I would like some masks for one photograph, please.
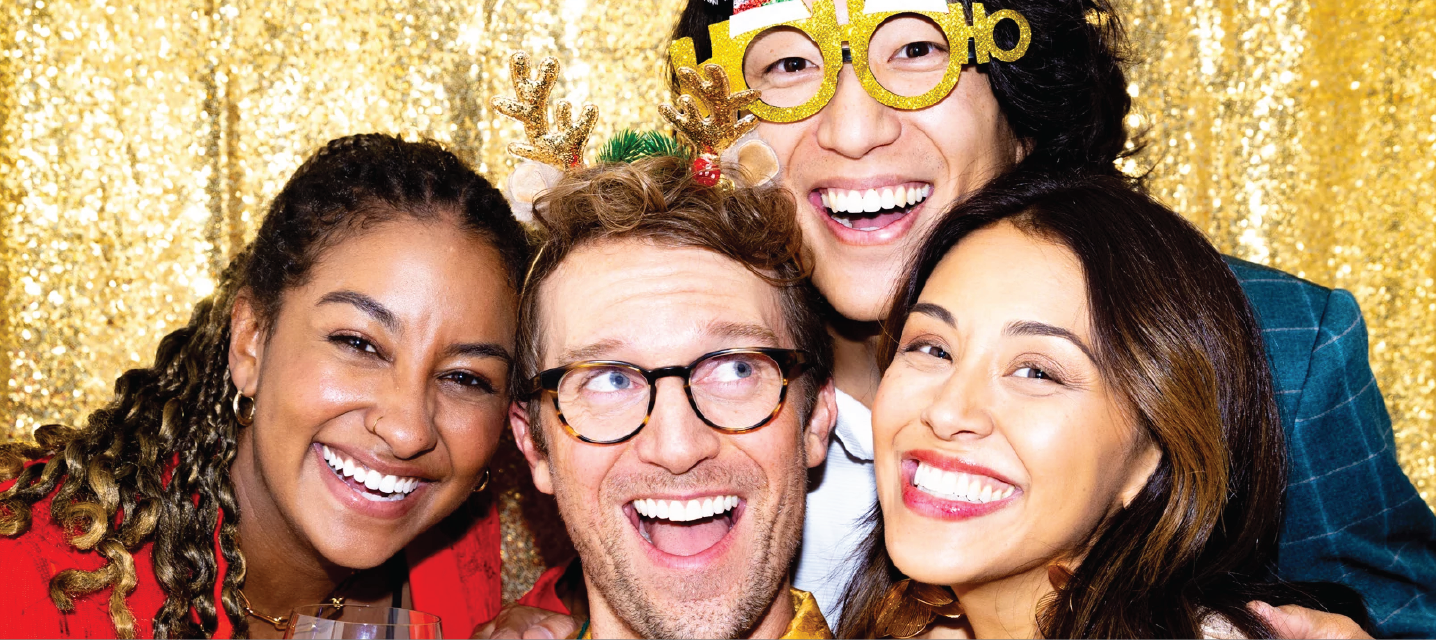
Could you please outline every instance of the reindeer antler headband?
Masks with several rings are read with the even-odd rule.
[[[750,135],[759,122],[751,115],[738,116],[741,111],[760,98],[755,89],[730,94],[728,78],[720,66],[709,63],[700,72],[688,66],[676,69],[682,91],[676,108],[661,104],[658,111],[675,126],[687,144],[659,131],[621,132],[606,143],[598,158],[601,163],[634,161],[643,157],[666,155],[693,158],[693,168],[699,182],[707,186],[732,185],[731,180],[722,175],[722,165],[738,166],[748,186],[757,186],[772,180],[779,170],[775,152],[755,136]],[[536,76],[530,76],[528,55],[518,51],[511,56],[510,66],[516,97],[493,97],[490,102],[497,112],[523,123],[527,142],[512,142],[508,148],[511,154],[525,159],[510,177],[505,189],[516,216],[525,221],[531,220],[533,201],[543,192],[555,185],[565,172],[582,166],[583,148],[597,118],[597,107],[586,103],[575,122],[570,103],[560,100],[554,104],[554,121],[551,127],[547,104],[560,70],[558,61],[550,56],[540,61]]]

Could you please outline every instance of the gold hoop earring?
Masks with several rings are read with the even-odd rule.
[[[486,467],[484,470],[483,479],[479,485],[473,490],[473,493],[477,493],[481,492],[486,488],[490,481],[491,474],[490,473],[490,469]]]
[[[236,389],[236,392],[232,400],[232,410],[236,420],[242,427],[252,426],[256,407],[256,403],[253,399],[246,396],[240,390]],[[249,409],[247,413],[242,410],[242,399],[249,399]]]

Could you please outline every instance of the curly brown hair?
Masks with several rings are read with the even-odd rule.
[[[431,141],[410,142],[378,133],[334,139],[306,160],[273,201],[254,241],[227,265],[214,295],[197,303],[187,325],[163,337],[151,367],[129,370],[116,381],[114,399],[90,415],[85,430],[49,425],[37,429],[34,443],[0,444],[0,481],[17,478],[15,485],[0,494],[0,534],[17,537],[30,529],[32,505],[53,493],[52,518],[74,533],[68,541],[79,550],[98,550],[109,561],[97,570],[66,569],[50,580],[50,597],[61,611],[73,610],[73,598],[111,587],[109,613],[119,637],[134,637],[136,619],[124,601],[137,585],[132,550],[153,542],[153,570],[167,598],[154,617],[155,637],[209,637],[217,629],[218,613],[213,594],[219,571],[211,540],[219,526],[219,545],[228,567],[223,577],[222,604],[237,637],[247,636],[248,625],[237,598],[247,570],[238,537],[239,512],[229,468],[235,457],[240,426],[230,408],[235,389],[229,377],[230,315],[236,294],[249,291],[266,332],[283,304],[285,291],[302,284],[325,250],[379,223],[404,217],[425,221],[448,220],[490,242],[500,254],[511,286],[517,291],[528,255],[525,235],[497,190],[453,154]]]
[[[534,390],[528,386],[542,361],[538,288],[574,250],[594,243],[625,239],[644,239],[662,246],[702,248],[728,257],[779,289],[783,318],[799,349],[809,352],[812,362],[800,415],[805,421],[822,383],[832,376],[832,346],[819,312],[820,298],[809,282],[793,197],[778,187],[709,187],[699,183],[687,158],[656,156],[629,163],[607,164],[568,174],[535,203],[535,255],[520,297],[516,361],[511,392],[514,399],[528,399]],[[546,452],[541,429],[533,429],[535,446]],[[538,425],[538,404],[528,403],[529,418]],[[742,175],[736,167],[725,167],[724,176]]]

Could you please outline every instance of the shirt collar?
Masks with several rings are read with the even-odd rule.
[[[865,461],[874,460],[873,447],[872,420],[871,411],[859,401],[839,389],[835,389],[838,413],[837,423],[833,431],[832,437],[837,439],[850,456]]]
[[[780,640],[819,639],[830,639],[834,637],[824,617],[815,598],[808,592],[789,587],[789,594],[794,610],[794,616]],[[589,640],[593,637],[590,625],[586,620],[575,637],[585,640]]]

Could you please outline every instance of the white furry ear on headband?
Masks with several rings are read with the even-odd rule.
[[[724,165],[737,166],[743,175],[744,183],[750,187],[759,187],[772,182],[777,176],[781,168],[775,151],[755,133],[751,132],[736,140],[723,154],[722,161]]]
[[[523,224],[531,224],[534,219],[534,202],[538,196],[552,188],[563,177],[563,172],[550,165],[533,161],[525,161],[517,166],[506,182],[503,192],[510,205],[514,217]]]

